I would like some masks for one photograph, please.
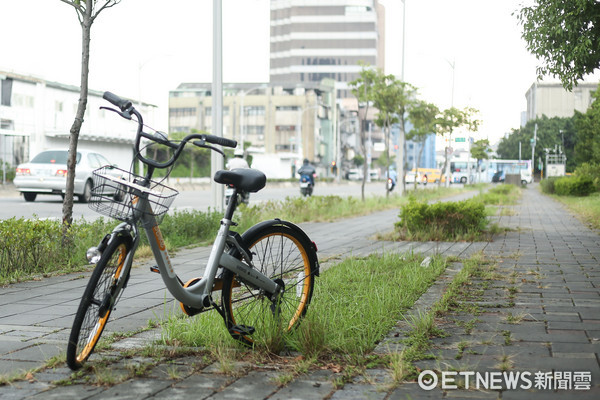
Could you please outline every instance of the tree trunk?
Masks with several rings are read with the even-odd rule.
[[[92,20],[92,7],[88,6],[81,22],[82,30],[82,55],[80,96],[75,118],[70,131],[67,165],[67,177],[65,197],[63,201],[62,232],[62,245],[66,245],[70,242],[69,233],[69,229],[72,223],[73,204],[74,196],[74,186],[75,170],[77,158],[77,148],[79,135],[87,105],[89,64],[90,36]]]
[[[385,186],[386,198],[389,197],[389,193],[387,180],[390,178],[390,166],[391,162],[390,157],[390,132],[389,123],[387,119],[384,127],[386,140],[386,175]]]
[[[422,159],[422,154],[424,150],[425,144],[425,140],[421,141],[423,142],[420,142],[422,145],[419,150],[418,156],[417,158],[416,169],[415,174],[418,170],[420,165],[421,157]],[[416,191],[417,187],[417,183],[416,174],[415,176],[414,188]],[[417,143],[419,142],[414,142]]]

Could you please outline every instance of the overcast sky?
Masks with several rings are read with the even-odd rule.
[[[494,143],[506,132],[519,127],[520,113],[526,109],[525,93],[535,80],[536,59],[526,52],[516,18],[512,14],[524,0],[406,0],[406,27],[405,80],[419,89],[420,98],[446,109],[453,102],[456,107],[473,107],[480,110],[483,123],[476,138],[490,138]],[[166,107],[168,103],[168,91],[174,89],[182,82],[210,82],[212,78],[212,0],[123,0],[120,4],[101,13],[92,28],[89,89],[112,92],[159,105],[163,110],[157,129],[166,130]],[[59,0],[1,0],[0,5],[0,69],[38,76],[48,80],[79,85],[81,50],[80,29],[74,10]],[[223,0],[223,78],[225,82],[267,82],[269,77],[269,0]],[[400,76],[402,44],[402,0],[379,0],[386,8],[386,72]],[[454,98],[451,92],[454,73]]]

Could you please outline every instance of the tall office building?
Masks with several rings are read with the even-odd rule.
[[[350,93],[346,90],[348,82],[357,78],[361,69],[360,61],[382,69],[384,65],[384,10],[377,0],[271,0],[270,53],[270,84],[285,83],[304,84],[318,82],[325,78],[330,78],[340,83],[338,97],[349,97]]]

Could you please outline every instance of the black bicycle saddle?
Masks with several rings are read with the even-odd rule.
[[[239,169],[227,170],[221,170],[217,171],[214,177],[215,182],[228,185],[234,187],[239,191],[252,192],[256,192],[265,187],[266,181],[266,176],[260,171],[255,169],[237,168]]]

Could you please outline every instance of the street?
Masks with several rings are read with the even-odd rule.
[[[39,195],[34,202],[27,202],[20,196],[16,190],[5,189],[0,192],[0,220],[14,217],[19,218],[31,218],[35,216],[42,219],[51,218],[61,219],[62,214],[62,197],[55,195]],[[211,204],[210,188],[199,186],[190,190],[178,188],[180,192],[172,205],[170,210],[207,210]],[[280,201],[288,197],[298,197],[300,193],[298,184],[289,182],[281,183],[277,182],[273,183],[267,182],[267,186],[259,192],[250,194],[250,205],[255,205],[269,200]],[[336,195],[344,197],[350,196],[361,197],[361,185],[359,181],[344,181],[340,184],[319,182],[315,186],[314,195]],[[72,215],[76,219],[82,217],[89,220],[96,219],[99,215],[86,205],[75,201]],[[365,196],[384,195],[384,180],[365,184]],[[412,185],[407,185],[407,190],[412,190]],[[392,193],[398,193],[396,188]]]

